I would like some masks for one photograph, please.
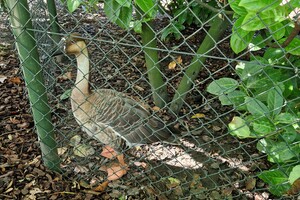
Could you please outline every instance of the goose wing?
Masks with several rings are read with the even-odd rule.
[[[98,90],[96,94],[99,95],[96,109],[97,111],[97,117],[96,122],[99,123],[104,124],[113,129],[117,135],[123,138],[127,143],[127,145],[151,143],[159,141],[164,141],[169,140],[172,136],[172,132],[157,118],[153,116],[140,104],[122,93],[116,92],[112,90],[100,89],[102,90]]]

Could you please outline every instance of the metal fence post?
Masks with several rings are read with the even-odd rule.
[[[11,0],[6,2],[9,9],[10,21],[13,32],[16,40],[16,44],[19,55],[19,58],[21,63],[25,81],[28,91],[29,99],[31,106],[35,124],[39,138],[44,164],[49,168],[56,171],[60,171],[60,161],[57,152],[57,145],[54,136],[54,129],[51,120],[51,111],[48,102],[41,66],[39,63],[39,55],[37,49],[36,43],[32,29],[32,23],[30,17],[27,0]]]

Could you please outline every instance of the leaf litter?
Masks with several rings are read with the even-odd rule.
[[[67,171],[62,175],[50,171],[43,166],[37,137],[35,132],[24,82],[21,77],[19,65],[16,54],[11,49],[7,49],[7,53],[1,53],[0,58],[1,73],[0,78],[0,173],[0,199],[38,199],[42,198],[53,199],[130,199],[175,199],[192,194],[197,199],[226,197],[230,198],[234,195],[240,194],[241,189],[249,190],[259,186],[262,192],[256,196],[268,196],[264,185],[258,186],[252,181],[246,182],[244,188],[240,181],[251,175],[251,171],[239,171],[234,168],[227,170],[223,176],[214,174],[219,170],[225,169],[229,166],[226,159],[221,160],[217,167],[212,167],[218,163],[200,152],[190,152],[191,156],[184,160],[172,161],[183,164],[189,163],[193,157],[201,163],[201,168],[190,170],[186,168],[164,164],[163,160],[170,160],[184,152],[177,147],[167,146],[163,148],[155,144],[148,146],[142,146],[139,151],[124,155],[129,161],[129,169],[125,169],[118,163],[106,163],[98,158],[100,146],[93,141],[89,141],[84,135],[80,135],[83,140],[73,142],[73,147],[68,144],[60,144],[59,153],[63,159],[62,168]],[[69,91],[60,99],[60,95],[70,87],[73,72],[67,72],[57,78],[61,88],[53,94],[58,97],[55,106],[53,119],[65,139],[82,133],[76,129],[76,123],[73,118],[69,119],[68,106]],[[232,141],[232,137],[223,136],[223,123],[218,123],[205,128],[213,131],[213,135],[206,131],[201,131],[201,137],[193,134],[196,139],[195,146],[201,142],[216,158],[240,144],[236,141]],[[182,108],[182,114],[188,117],[180,119],[180,124],[186,124],[192,129],[210,118],[214,117],[211,107],[203,106],[198,92],[194,92],[186,98],[189,105],[195,105],[195,116],[188,115],[189,111],[187,107]],[[136,80],[134,89],[142,96],[147,96],[150,90],[148,84],[140,79],[139,71],[124,67],[121,63],[126,63],[127,56],[122,57],[117,53],[111,54],[107,54],[116,64],[122,66],[120,69],[128,81]],[[103,67],[103,75],[110,79],[110,85],[116,89],[134,95],[132,90],[126,85],[126,81],[117,76],[112,75],[113,67],[105,63]],[[72,148],[86,141],[96,150],[92,153],[84,153],[88,158],[77,157],[72,152]],[[175,58],[175,64],[171,64],[174,69],[163,71],[169,79],[181,71],[180,65],[191,59],[182,55]],[[230,72],[221,71],[219,67],[227,63],[212,63],[209,59],[207,63],[215,74],[216,78]],[[3,35],[0,39],[13,42],[13,38],[7,28],[8,22],[4,17],[5,26],[0,25],[0,30]],[[150,99],[147,103],[165,120],[171,120],[164,110],[154,106]],[[123,36],[125,32],[107,22],[107,30],[113,30],[112,34],[116,37]],[[136,56],[132,61],[134,66],[143,66],[143,56]],[[95,72],[92,79],[100,86],[104,79]],[[217,102],[212,102],[212,109],[224,111]],[[67,19],[64,25],[68,28],[73,27],[76,23]],[[249,152],[239,152],[244,161],[249,156]],[[199,91],[204,91],[206,83],[197,85]],[[91,19],[88,23],[93,23],[94,27],[98,27],[97,19]],[[191,41],[186,42],[199,43],[198,37],[191,37]],[[229,158],[237,157],[236,153],[225,153]],[[291,192],[299,191],[298,181]],[[199,75],[204,79],[211,74],[203,73]],[[232,183],[225,188],[220,187],[227,182]],[[66,120],[61,127],[58,122],[62,119]],[[174,86],[178,83],[179,79],[174,79]],[[251,145],[245,144],[245,148],[251,149]],[[215,183],[220,185],[219,189],[215,189]],[[230,49],[226,44],[221,49]],[[109,49],[112,47],[103,45],[103,48]],[[175,91],[169,90],[169,94],[173,95]],[[174,41],[170,41],[170,46],[174,45]],[[94,33],[87,27],[87,32]],[[222,119],[229,122],[230,118]],[[134,49],[127,49],[128,53]],[[142,67],[139,70],[147,70]],[[257,164],[263,161],[257,160]],[[87,176],[93,173],[93,177]],[[168,178],[163,180],[162,176]],[[75,12],[75,15],[82,15]],[[169,63],[164,63],[165,67]]]

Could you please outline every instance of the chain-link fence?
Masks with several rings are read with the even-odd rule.
[[[257,199],[298,198],[300,170],[299,159],[300,146],[299,139],[299,40],[300,22],[298,1],[201,1],[195,0],[151,1],[56,1],[57,16],[60,33],[53,31],[52,13],[46,3],[39,1],[26,1],[7,1],[7,12],[10,16],[12,30],[15,34],[25,81],[28,89],[45,165],[61,172],[70,185],[68,190],[53,189],[57,199],[71,198],[68,194],[81,194],[80,198],[101,199]],[[34,32],[32,47],[26,44],[26,35]],[[25,20],[24,10],[29,13],[33,28],[30,21]],[[53,40],[53,35],[64,39],[60,41]],[[34,57],[35,47],[40,56]],[[61,52],[65,57],[54,57]]]

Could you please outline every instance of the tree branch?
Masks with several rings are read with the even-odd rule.
[[[299,34],[300,30],[300,25],[296,22],[295,21],[295,26],[293,30],[290,34],[282,44],[273,43],[269,41],[266,41],[266,43],[269,47],[276,48],[284,48],[289,45],[294,38]],[[266,38],[266,35],[264,30],[261,34],[264,39]]]

